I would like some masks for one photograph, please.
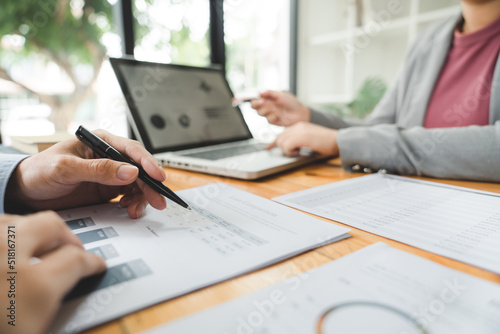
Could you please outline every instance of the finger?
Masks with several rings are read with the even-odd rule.
[[[83,248],[81,241],[74,235],[61,217],[54,212],[48,211],[22,217],[23,221],[18,226],[19,235],[22,236],[24,246],[23,247],[23,255],[28,257],[39,256],[54,249],[67,244]]]
[[[299,153],[300,152],[300,148],[299,148],[294,145],[285,145],[281,147],[282,151],[283,151],[284,155],[289,156],[297,156]]]
[[[258,115],[262,116],[263,117],[267,117],[271,111],[269,108],[261,108],[257,110]]]
[[[130,205],[127,208],[127,212],[130,218],[135,219],[139,218],[144,212],[147,206],[147,201],[143,200],[142,201],[134,202]]]
[[[278,121],[278,119],[279,119],[277,115],[270,113],[272,114],[268,114],[266,118],[269,123],[272,124],[277,125]]]
[[[283,117],[280,117],[279,119],[274,122],[276,123],[272,123],[275,125],[284,127],[285,125],[286,127],[286,123],[283,119]]]
[[[256,100],[251,101],[251,107],[256,110],[259,111],[259,109],[263,107],[264,103],[264,100],[260,98],[258,99],[254,99]]]
[[[148,203],[145,197],[142,193],[129,193],[121,198],[120,205],[127,208],[127,212],[129,216],[133,219],[139,218],[143,213]]]
[[[144,196],[137,183],[138,182],[133,182],[135,183],[126,186],[121,189],[121,192],[123,195],[120,201],[120,205],[124,206],[122,207],[126,207],[131,204],[131,199],[137,196]]]
[[[150,205],[159,210],[162,210],[166,208],[166,201],[165,197],[146,184],[140,180],[138,180],[137,183],[140,189],[144,195],[146,200]]]
[[[162,210],[166,208],[166,202],[165,197],[157,192],[147,185],[142,182],[143,181],[138,180],[134,188],[126,192],[124,196],[120,199],[120,204],[122,207],[126,207],[130,206],[133,202],[144,201],[151,204],[155,209]]]
[[[292,139],[288,139],[282,141],[279,146],[282,150],[285,155],[290,156],[297,156],[300,152],[300,146]]]
[[[102,272],[106,269],[106,265],[104,259],[72,245],[64,245],[49,253],[41,257],[42,261],[33,268],[35,270],[39,272],[39,275],[49,275],[51,283],[53,287],[52,291],[58,299],[62,299],[65,294],[71,290],[81,278]]]
[[[269,150],[277,146],[277,140],[275,139],[274,141],[269,144],[264,148],[267,150]]]
[[[152,177],[157,180],[162,182],[166,179],[166,175],[160,163],[137,141],[113,135],[104,130],[96,130],[95,133],[114,147],[120,152],[124,154],[133,160],[138,164]]]
[[[279,98],[282,93],[280,92],[275,91],[271,90],[268,90],[260,94],[261,99],[270,99],[274,100]]]
[[[139,175],[139,171],[137,167],[127,163],[106,159],[78,159],[78,158],[71,162],[60,162],[72,171],[66,174],[65,172],[66,181],[71,183],[88,182],[98,183],[106,185],[124,185],[129,184],[135,181]]]

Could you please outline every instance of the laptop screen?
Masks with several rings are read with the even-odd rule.
[[[233,107],[231,103],[232,93],[221,69],[201,68],[168,64],[146,62],[129,59],[123,59],[111,58],[111,63],[129,106],[132,125],[136,134],[151,153],[157,153],[205,146],[253,138],[246,124],[239,108]]]

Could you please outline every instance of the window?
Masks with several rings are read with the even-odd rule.
[[[223,0],[72,0],[68,1],[58,0],[39,1],[27,6],[19,0],[4,0],[0,14],[0,95],[1,134],[6,144],[10,135],[44,135],[59,131],[73,132],[80,123],[90,128],[102,128],[119,135],[128,135],[125,113],[127,107],[107,57],[122,57],[125,44],[132,42],[134,56],[139,59],[207,67],[211,61],[225,63],[227,77],[234,92],[239,95],[254,94],[267,89],[289,90],[290,0],[263,1]],[[225,49],[217,47],[217,53],[210,52],[216,39],[222,47],[222,31],[225,31]],[[210,18],[218,15],[214,8],[224,10],[220,17]],[[225,29],[212,23],[221,22],[223,16]],[[125,35],[121,30],[122,26],[131,28]],[[124,7],[131,8],[129,15],[125,15]]]
[[[134,0],[134,15],[136,22],[134,55],[137,59],[197,66],[206,66],[210,64],[210,54],[208,33],[210,17],[208,0],[158,0],[152,1]]]
[[[271,1],[261,0],[246,1],[238,0],[225,0],[224,5],[224,30],[227,59],[226,66],[227,76],[231,86],[236,94],[254,95],[260,91],[269,89],[280,90],[289,90],[290,46],[290,0],[275,0]]]
[[[226,48],[226,75],[235,96],[240,97],[250,97],[257,96],[259,92],[270,89],[275,90],[294,90],[290,85],[290,18],[291,0],[275,0],[271,1],[259,0],[248,1],[238,0],[225,0],[224,5],[224,37]],[[260,140],[267,141],[273,140],[277,133],[281,132],[282,128],[270,125],[265,118],[259,116],[247,103],[240,107],[247,123],[254,137]]]
[[[22,1],[5,0],[0,13],[0,44],[0,71],[1,75],[0,90],[2,121],[2,136],[8,140],[8,135],[42,135],[74,128],[80,123],[91,123],[96,126],[105,127],[106,120],[110,124],[117,120],[110,106],[114,103],[112,94],[103,88],[115,79],[106,61],[106,54],[111,53],[118,54],[120,49],[120,40],[115,30],[111,0],[95,1],[73,0],[67,2],[55,1],[40,1],[28,6]]]

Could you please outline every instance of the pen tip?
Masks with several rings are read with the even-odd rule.
[[[192,209],[188,206],[187,205],[186,209],[190,210]]]

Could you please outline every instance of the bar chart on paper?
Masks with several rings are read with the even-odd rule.
[[[79,208],[58,212],[73,232],[82,242],[86,250],[104,258],[109,269],[102,274],[81,280],[66,297],[52,328],[53,333],[75,333],[153,304],[161,302],[262,267],[322,245],[348,237],[348,229],[319,220],[268,200],[222,184],[216,184],[181,191],[182,197],[189,202],[192,210],[187,210],[173,203],[168,204],[167,209],[160,211],[147,207],[144,215],[132,221],[127,215],[127,210],[114,203]],[[217,197],[206,189],[211,186],[217,188]]]
[[[500,199],[500,194],[491,193],[408,178],[381,174],[375,174],[317,187],[275,198],[277,202],[355,227],[375,234],[395,240],[495,272],[500,274]]]

